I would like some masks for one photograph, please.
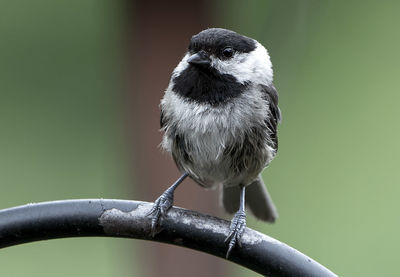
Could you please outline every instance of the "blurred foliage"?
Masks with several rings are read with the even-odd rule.
[[[53,1],[47,0],[23,1],[2,1],[0,5],[0,156],[0,209],[32,202],[72,198],[123,198],[123,188],[128,178],[124,176],[122,148],[118,146],[123,144],[121,110],[118,89],[121,73],[121,32],[120,1]],[[129,261],[122,257],[128,250],[120,240],[79,238],[27,244],[0,250],[0,276],[125,276],[133,267],[131,260],[135,256],[130,252]]]
[[[397,265],[400,227],[398,196],[400,192],[398,168],[400,152],[399,104],[400,100],[399,87],[400,34],[398,30],[400,1],[239,1],[222,1],[217,11],[224,14],[222,25],[257,39],[269,49],[275,72],[275,83],[280,95],[280,106],[283,113],[283,121],[279,128],[280,148],[277,157],[263,175],[278,207],[280,218],[274,226],[249,220],[248,225],[287,243],[317,260],[341,276],[400,276],[400,270]],[[239,276],[254,276],[249,271],[241,270]]]

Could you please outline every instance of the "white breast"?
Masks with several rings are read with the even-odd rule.
[[[251,89],[247,91],[233,101],[217,106],[212,106],[208,104],[199,104],[193,101],[188,101],[171,91],[172,83],[167,90],[161,104],[164,115],[170,121],[175,123],[175,127],[173,131],[184,138],[185,142],[191,146],[189,154],[193,160],[192,164],[183,164],[184,169],[192,174],[213,185],[215,183],[224,183],[231,173],[229,172],[230,161],[227,161],[223,154],[226,147],[236,142],[244,140],[245,133],[249,131],[251,127],[264,121],[268,116],[268,102],[262,99],[260,90],[255,89]],[[162,143],[162,147],[167,151],[172,152],[173,139],[175,134],[171,134],[171,126],[167,124],[163,129],[165,132]]]

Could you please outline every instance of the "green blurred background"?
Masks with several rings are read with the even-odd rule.
[[[275,69],[275,84],[279,92],[283,121],[279,129],[280,149],[277,157],[263,175],[279,210],[280,218],[274,226],[258,222],[249,217],[248,226],[270,235],[298,249],[342,276],[400,276],[400,269],[397,265],[400,227],[398,196],[400,192],[398,168],[400,131],[398,122],[400,42],[400,1],[238,1],[208,1],[209,25],[230,28],[257,39],[269,49]],[[119,1],[92,0],[80,1],[21,0],[0,2],[0,209],[32,202],[74,198],[138,198],[130,162],[131,148],[126,121],[128,107],[124,104],[127,63],[135,63],[135,57],[126,50],[127,21],[126,3]],[[150,261],[143,261],[140,254],[148,243],[116,239],[79,238],[48,241],[7,248],[0,251],[0,276],[144,276],[147,268],[156,266]],[[225,262],[226,276],[258,276],[249,271]],[[147,127],[156,130],[158,125]]]

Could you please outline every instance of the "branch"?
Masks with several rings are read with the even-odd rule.
[[[153,238],[150,234],[151,221],[146,215],[152,204],[145,202],[120,200],[90,199],[88,200],[69,200],[38,203],[0,210],[0,248],[35,241],[59,238],[93,236],[122,237],[149,240],[167,243],[185,247],[208,253],[221,258],[225,257],[227,246],[224,241],[229,231],[229,222],[218,218],[179,208],[172,208],[161,222],[162,231]],[[233,249],[230,257],[231,261],[264,275],[271,276],[337,276],[315,261],[285,244],[265,235],[248,228],[246,228],[242,238],[242,247]]]

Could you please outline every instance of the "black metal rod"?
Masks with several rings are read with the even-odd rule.
[[[160,226],[163,230],[154,237],[150,237],[151,219],[145,216],[152,207],[152,203],[135,201],[96,199],[86,200],[69,200],[38,203],[0,210],[0,248],[35,241],[69,237],[101,236],[135,238],[167,243],[185,247],[208,253],[221,258],[225,257],[227,246],[224,241],[229,231],[229,222],[218,218],[175,207],[170,210],[167,217],[161,220]],[[266,276],[310,276],[327,277],[336,275],[315,261],[289,246],[270,237],[250,229],[246,228],[242,240],[242,247],[233,249],[229,260]]]

